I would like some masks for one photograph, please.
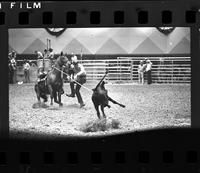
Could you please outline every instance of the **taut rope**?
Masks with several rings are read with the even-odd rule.
[[[71,79],[71,80],[79,85],[81,85],[81,86],[89,91],[92,91],[92,89],[90,89],[81,84],[73,79]],[[59,71],[66,75],[69,75],[66,73],[54,66],[53,68],[54,68]]]

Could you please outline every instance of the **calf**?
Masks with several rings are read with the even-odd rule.
[[[105,88],[105,82],[103,81],[108,72],[106,72],[106,73],[102,79],[101,80],[96,87],[96,88],[93,89],[92,99],[95,109],[96,109],[98,118],[100,119],[99,105],[100,107],[101,105],[101,110],[104,118],[106,118],[106,116],[104,112],[104,107],[106,107],[106,105],[109,109],[110,108],[109,101],[110,101],[115,104],[117,104],[122,107],[125,108],[125,105],[119,103],[108,96],[108,92]]]

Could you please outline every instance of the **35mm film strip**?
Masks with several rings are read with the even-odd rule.
[[[200,28],[200,1],[177,1],[170,0],[166,1],[96,1],[41,2],[0,2],[0,12],[1,88],[0,103],[1,107],[0,120],[0,172],[34,173],[43,172],[76,172],[80,171],[95,172],[139,172],[143,173],[154,172],[200,172],[200,144],[198,139],[200,134],[199,102]]]
[[[69,27],[81,27],[110,26],[150,26],[157,25],[155,26],[176,25],[176,26],[185,24],[188,25],[197,23],[197,19],[199,11],[198,2],[190,3],[186,1],[181,4],[182,8],[178,9],[177,8],[180,2],[172,1],[159,1],[133,2],[129,1],[123,2],[117,1],[113,3],[112,1],[106,3],[97,1],[95,2],[89,1],[87,2],[82,1],[78,2],[69,2],[64,7],[62,2],[18,2],[1,3],[0,10],[1,8],[1,25],[15,25],[15,27],[22,25],[25,26],[34,25],[35,27],[43,25],[44,26],[56,26],[60,27],[62,25]],[[7,20],[7,18],[10,19],[10,17],[14,20]],[[77,3],[81,4],[77,7]],[[134,3],[134,7],[132,6]]]

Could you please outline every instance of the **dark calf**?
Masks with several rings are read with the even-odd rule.
[[[117,104],[122,107],[123,107],[124,109],[125,105],[119,103],[108,96],[108,92],[105,88],[105,82],[103,81],[107,73],[105,75],[99,83],[93,90],[92,100],[95,108],[96,109],[98,118],[100,119],[99,105],[101,108],[101,110],[104,118],[106,118],[106,116],[104,112],[104,107],[106,107],[110,108],[109,101],[110,101],[115,104]]]

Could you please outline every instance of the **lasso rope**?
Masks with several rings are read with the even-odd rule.
[[[71,80],[81,86],[89,91],[92,91],[92,89],[90,89],[84,86],[78,82],[71,78]],[[59,71],[68,76],[68,74],[59,69],[54,66],[53,68],[54,68]]]

